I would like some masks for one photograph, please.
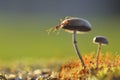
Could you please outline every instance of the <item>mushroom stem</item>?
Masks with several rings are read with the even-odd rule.
[[[99,43],[101,44],[98,44],[97,56],[95,57],[97,57],[96,64],[96,69],[98,69],[99,63],[99,58],[101,49],[101,45],[103,44]]]
[[[73,35],[73,44],[76,52],[80,59],[82,63],[82,65],[84,68],[85,70],[86,66],[81,55],[80,54],[79,50],[78,49],[76,38],[76,30],[74,30]]]

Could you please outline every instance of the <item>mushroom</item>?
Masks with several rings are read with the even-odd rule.
[[[72,39],[73,37],[73,44],[76,52],[80,59],[82,63],[82,65],[84,68],[85,70],[86,66],[80,53],[78,49],[76,38],[76,34],[79,33],[84,32],[82,33],[87,32],[91,30],[91,25],[87,20],[80,18],[72,17],[64,20],[57,26],[56,27],[57,30],[61,28],[62,28],[69,32],[73,34]]]
[[[103,45],[107,45],[108,43],[108,41],[106,37],[102,36],[97,36],[93,38],[93,43],[99,44],[98,45],[97,55],[96,58],[97,56],[96,63],[96,67],[98,70],[98,65],[99,57],[101,49],[102,44]]]

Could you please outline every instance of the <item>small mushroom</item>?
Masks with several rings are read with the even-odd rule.
[[[73,34],[72,39],[73,37],[73,44],[75,48],[75,50],[79,57],[81,61],[84,68],[85,70],[86,66],[80,53],[78,49],[76,38],[76,34],[79,33],[83,32],[87,32],[91,30],[91,25],[87,20],[80,18],[72,17],[64,20],[57,26],[56,27],[57,30],[61,28],[62,28],[69,32]]]
[[[98,70],[98,65],[99,57],[101,49],[102,44],[103,45],[107,45],[108,43],[108,41],[106,37],[102,36],[97,36],[93,38],[93,43],[98,44],[97,57],[96,63],[96,67]]]

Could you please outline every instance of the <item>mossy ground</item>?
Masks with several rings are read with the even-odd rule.
[[[87,69],[83,69],[83,68],[79,60],[71,60],[70,62],[66,63],[62,66],[62,70],[60,72],[60,77],[61,79],[70,80],[119,80],[120,78],[120,57],[119,55],[115,55],[107,53],[103,55],[101,54],[103,53],[101,53],[99,61],[99,66],[97,70],[96,67],[96,59],[95,55],[91,53],[92,54],[86,55],[83,56],[84,60],[85,63],[87,67],[85,68]]]
[[[8,66],[8,65],[6,66],[5,64],[0,66],[0,69],[1,73],[4,73],[8,75],[13,74],[18,75],[18,74],[20,71],[22,75],[24,71],[24,74],[29,75],[28,73],[31,72],[33,72],[38,69],[41,70],[45,68],[50,69],[51,72],[48,73],[52,76],[45,77],[50,79],[49,80],[54,78],[56,80],[119,80],[120,78],[120,56],[118,54],[114,55],[109,53],[102,54],[104,53],[99,53],[101,54],[99,60],[99,66],[97,70],[96,67],[96,55],[92,53],[84,55],[83,55],[83,58],[86,65],[86,69],[83,68],[81,64],[80,60],[76,59],[71,59],[68,61],[56,62],[56,59],[54,62],[54,60],[50,62],[46,63],[42,63],[38,61],[39,62],[32,63],[28,62],[30,63],[24,61],[24,60],[20,62],[15,61]]]

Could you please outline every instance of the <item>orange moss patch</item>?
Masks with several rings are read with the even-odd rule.
[[[101,54],[99,59],[99,66],[97,71],[96,66],[96,58],[94,54],[92,53],[88,55],[83,55],[83,58],[86,65],[86,69],[83,69],[82,65],[81,64],[80,60],[71,60],[71,61],[64,64],[63,65],[61,70],[59,76],[60,79],[71,80],[75,80],[79,79],[82,80],[80,79],[84,80],[84,79],[86,80],[88,77],[88,79],[92,77],[93,78],[92,76],[99,78],[103,77],[103,74],[106,75],[109,73],[113,72],[117,69],[119,69],[120,72],[120,57],[119,55],[115,55],[107,53],[103,55],[102,54],[103,53],[99,53]]]

